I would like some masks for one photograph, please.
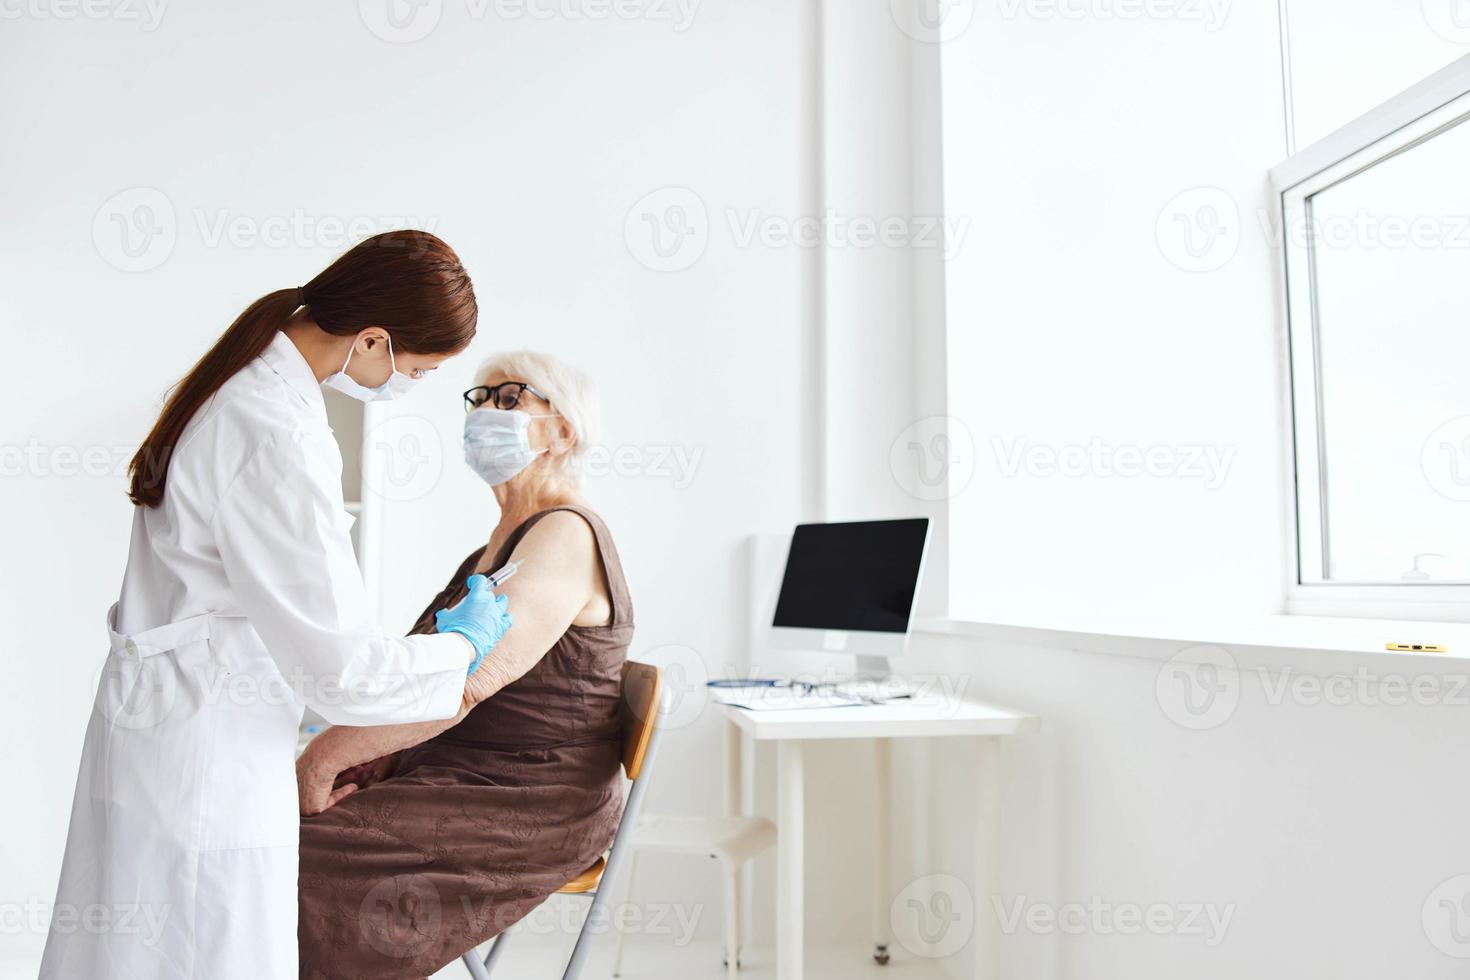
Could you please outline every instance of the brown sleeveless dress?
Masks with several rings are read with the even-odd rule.
[[[610,531],[598,516],[582,507],[561,507],[581,515],[594,531],[613,609],[608,625],[570,628],[528,673],[473,709],[456,727],[402,754],[395,775],[354,794],[321,814],[301,820],[299,887],[300,976],[312,980],[387,980],[424,978],[515,923],[597,860],[611,843],[622,808],[618,711],[622,668],[633,631],[633,608]],[[471,553],[421,615],[412,633],[434,633],[433,612],[459,602],[483,549]],[[532,516],[514,531],[490,565],[502,566],[525,533],[550,510]]]

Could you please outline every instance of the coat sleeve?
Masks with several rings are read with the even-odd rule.
[[[340,454],[328,434],[282,432],[258,448],[222,495],[212,523],[216,545],[235,598],[297,696],[331,723],[362,726],[416,722],[450,718],[460,709],[471,652],[462,638],[453,635],[387,636],[369,617],[364,586],[354,554],[340,484]]]

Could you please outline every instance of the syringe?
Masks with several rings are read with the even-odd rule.
[[[495,572],[487,576],[488,584],[493,588],[497,588],[514,575],[524,560],[519,560],[510,562]]]

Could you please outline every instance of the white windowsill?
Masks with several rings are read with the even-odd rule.
[[[1365,664],[1374,670],[1425,670],[1432,673],[1451,665],[1461,671],[1470,659],[1470,624],[1276,615],[1218,619],[1178,617],[1074,618],[975,621],[938,617],[916,619],[914,632],[1052,647],[1165,661],[1190,645],[1212,645],[1227,648],[1244,665],[1341,668],[1353,664]],[[1446,653],[1391,652],[1385,648],[1389,642],[1437,644],[1448,648]],[[1302,652],[1312,655],[1304,660],[1292,659],[1289,654]]]

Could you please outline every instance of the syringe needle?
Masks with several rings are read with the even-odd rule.
[[[514,575],[524,560],[517,560],[507,564],[497,571],[493,573],[488,577],[489,583],[492,588],[497,588],[507,580]]]

